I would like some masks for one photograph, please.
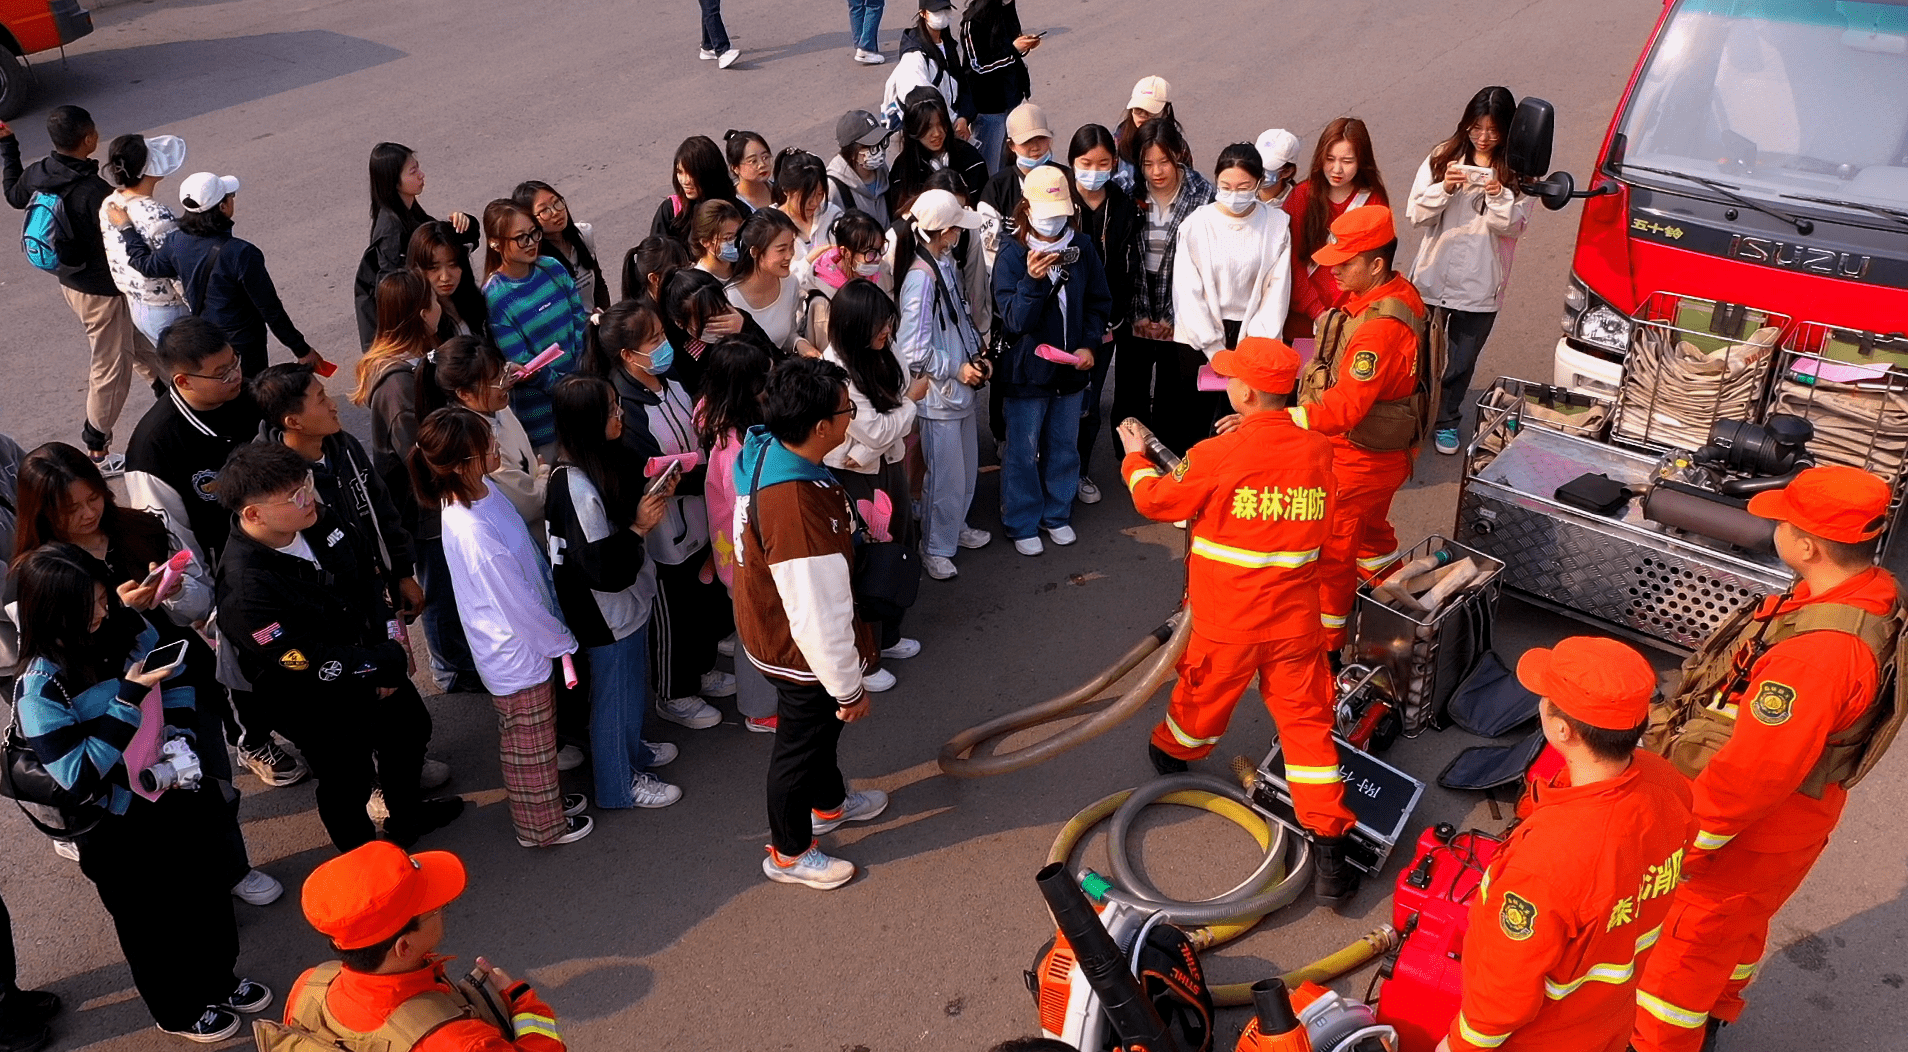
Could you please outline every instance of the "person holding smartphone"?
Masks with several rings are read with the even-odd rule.
[[[967,5],[960,22],[960,44],[969,67],[965,87],[972,88],[974,116],[971,122],[989,172],[997,172],[1004,161],[1002,150],[1008,113],[1032,95],[1031,80],[1024,58],[1040,45],[1043,34],[1027,34],[1022,29],[1015,0],[973,0]]]
[[[1535,199],[1523,193],[1509,167],[1503,141],[1516,107],[1509,89],[1496,85],[1482,89],[1469,101],[1453,136],[1437,145],[1419,168],[1406,209],[1406,219],[1424,235],[1407,275],[1429,305],[1447,317],[1447,357],[1434,436],[1438,453],[1453,456],[1460,449],[1462,413],[1476,364],[1504,300],[1515,246],[1527,229]]]

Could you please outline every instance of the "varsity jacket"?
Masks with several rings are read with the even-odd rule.
[[[410,535],[403,525],[400,511],[368,453],[355,436],[343,431],[322,439],[323,459],[312,464],[313,478],[321,501],[349,532],[355,549],[367,555],[390,584],[415,575],[415,559]],[[283,442],[283,430],[264,421],[256,441],[279,444]]]
[[[238,670],[257,692],[321,703],[333,697],[404,684],[408,678],[407,654],[390,633],[393,618],[369,559],[355,548],[347,531],[328,510],[302,534],[318,563],[268,547],[233,524],[217,573],[217,595],[220,629],[226,643],[235,647]]]
[[[143,416],[127,445],[125,481],[130,506],[158,514],[171,532],[178,548],[190,549],[200,566],[214,566],[231,527],[231,515],[217,501],[217,477],[232,447],[256,438],[262,417],[249,392],[241,391],[233,400],[206,411],[193,410],[175,390],[168,390]]]
[[[554,587],[563,617],[580,647],[605,647],[645,627],[657,590],[655,563],[646,556],[644,537],[611,519],[600,493],[585,473],[572,465],[559,464],[549,480],[545,519]]]
[[[828,470],[789,451],[761,425],[749,430],[734,470],[737,494],[734,521],[738,563],[733,580],[738,637],[747,656],[766,676],[794,682],[818,684],[844,705],[856,704],[864,693],[863,674],[875,662],[876,650],[870,628],[855,617],[852,581],[855,516],[847,495]]]

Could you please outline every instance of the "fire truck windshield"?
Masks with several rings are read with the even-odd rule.
[[[1793,210],[1800,201],[1851,213],[1851,222],[1908,224],[1908,43],[1908,0],[1863,3],[1826,0],[1680,0],[1655,45],[1618,129],[1625,139],[1616,167],[1633,162],[1641,180],[1656,182],[1639,169],[1656,168],[1725,183],[1739,194]],[[1671,184],[1688,191],[1688,180]]]

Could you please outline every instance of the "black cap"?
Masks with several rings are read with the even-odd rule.
[[[919,9],[922,11],[936,11],[951,10],[953,6],[952,0],[919,0]]]
[[[846,113],[838,120],[836,131],[838,147],[844,148],[857,143],[868,146],[878,145],[887,139],[890,133],[886,127],[866,110],[854,110]]]

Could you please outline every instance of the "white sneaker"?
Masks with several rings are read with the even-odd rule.
[[[1095,483],[1089,478],[1082,476],[1078,479],[1077,498],[1083,504],[1097,504],[1103,499],[1103,495]]]
[[[969,549],[976,549],[984,547],[992,541],[992,534],[988,531],[963,526],[958,535],[958,547]]]
[[[80,851],[77,844],[71,840],[61,839],[53,839],[53,845],[56,855],[76,863],[80,862]]]
[[[1189,524],[1189,520],[1187,519],[1175,520],[1173,524],[1176,528],[1183,530],[1188,528]]]
[[[669,699],[658,699],[655,706],[657,714],[664,719],[691,729],[704,729],[718,725],[722,718],[720,712],[700,697],[693,695],[685,698]]]
[[[724,69],[730,68],[739,58],[739,49],[731,48],[720,55],[718,62],[719,68]]]
[[[882,649],[879,654],[884,658],[895,660],[903,660],[911,658],[919,654],[922,646],[918,640],[904,637],[897,642],[894,646]]]
[[[680,787],[663,782],[650,774],[639,772],[634,775],[632,783],[633,806],[640,808],[660,808],[669,806],[682,798],[682,791]]]
[[[928,555],[923,557],[923,564],[925,571],[929,577],[938,580],[946,580],[958,576],[958,569],[950,558]]]
[[[277,900],[283,894],[283,885],[268,874],[256,869],[252,869],[230,890],[234,896],[252,905],[265,906]]]
[[[1049,539],[1055,544],[1061,546],[1068,546],[1077,542],[1077,534],[1070,525],[1066,525],[1048,530]]]
[[[711,61],[718,59],[718,53],[714,50],[703,48],[699,50],[699,59]]]
[[[892,689],[896,683],[896,677],[885,668],[864,676],[863,685],[864,690],[870,693],[879,693]]]
[[[557,766],[559,771],[568,771],[573,770],[583,765],[587,758],[583,751],[574,745],[565,744],[560,747],[557,754]]]
[[[1044,551],[1044,544],[1038,536],[1014,540],[1015,551],[1024,556],[1040,556]]]
[[[424,790],[434,790],[446,784],[451,779],[451,769],[446,762],[426,757],[420,770],[419,787]]]
[[[734,657],[737,649],[738,639],[736,633],[732,633],[717,644],[717,649],[719,654],[726,657]]]
[[[675,760],[679,753],[678,747],[673,743],[661,742],[652,742],[645,740],[642,745],[652,754],[649,765],[651,769],[664,766]]]
[[[705,698],[721,698],[734,696],[738,689],[734,674],[717,670],[712,670],[701,676],[698,693]]]
[[[517,838],[519,845],[525,847],[553,846],[572,843],[588,836],[593,830],[593,819],[586,815],[578,815],[569,818],[567,831],[546,845],[539,845],[532,841],[521,836]]]
[[[841,806],[831,816],[815,810],[811,812],[811,828],[814,835],[818,836],[831,832],[846,822],[867,821],[876,817],[884,811],[889,802],[886,792],[876,789],[850,791]]]
[[[777,882],[799,884],[819,890],[829,890],[839,887],[853,879],[857,871],[853,863],[826,855],[818,847],[812,846],[809,850],[793,861],[785,864],[779,861],[773,851],[763,860],[762,869],[768,878]]]
[[[886,60],[884,55],[877,51],[869,51],[862,49],[855,49],[854,60],[858,63],[866,65],[882,65]]]

